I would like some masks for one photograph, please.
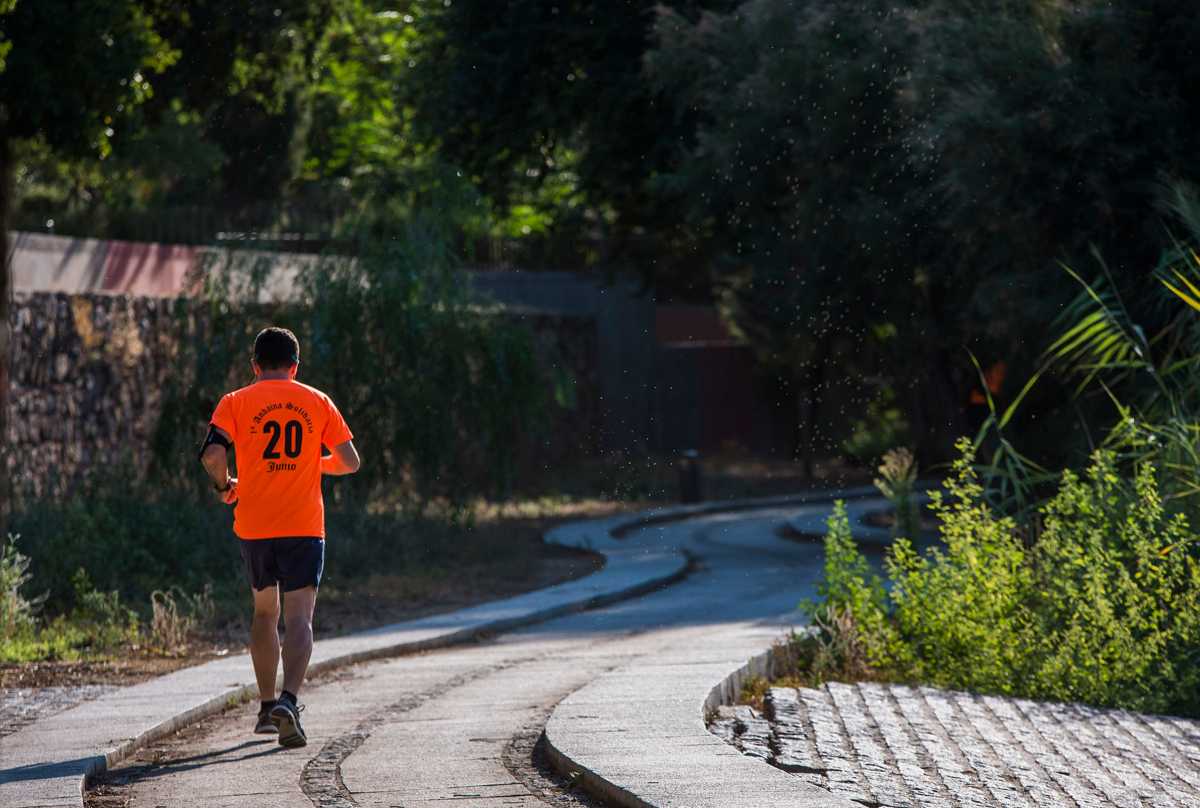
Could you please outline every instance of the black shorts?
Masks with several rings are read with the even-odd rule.
[[[323,571],[325,543],[322,539],[309,537],[239,540],[240,550],[251,587],[256,590],[262,590],[279,584],[284,592],[300,589],[310,586],[318,587]]]

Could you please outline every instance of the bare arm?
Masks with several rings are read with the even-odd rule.
[[[323,474],[332,475],[342,475],[353,474],[360,468],[361,462],[353,441],[349,440],[332,448],[330,456],[321,458],[321,469]]]

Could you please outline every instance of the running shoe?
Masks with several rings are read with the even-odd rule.
[[[306,736],[300,722],[299,713],[305,708],[286,699],[280,699],[269,713],[271,720],[277,725],[279,734],[278,741],[280,745],[289,748],[297,748],[305,746],[307,742]]]
[[[257,715],[257,719],[254,731],[255,734],[277,734],[279,730],[275,721],[270,715],[273,705],[268,707],[261,707]]]

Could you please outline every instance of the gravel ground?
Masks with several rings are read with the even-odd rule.
[[[0,737],[6,736],[35,721],[68,709],[117,689],[111,685],[80,685],[78,686],[26,688],[0,688]]]
[[[1200,805],[1200,721],[1085,707],[865,682],[857,685],[830,684],[818,689],[771,688],[762,715],[747,707],[724,708],[712,725],[713,731],[745,752],[863,805],[891,808],[1133,808],[1186,808]]]

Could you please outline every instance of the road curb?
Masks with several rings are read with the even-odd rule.
[[[544,537],[545,542],[592,550],[605,555],[606,564],[623,551],[619,537],[639,529],[709,514],[821,502],[837,497],[852,498],[869,495],[873,489],[863,487],[791,495],[719,501],[692,505],[668,506],[600,520],[583,520],[552,528]],[[680,553],[679,564],[668,574],[655,576],[621,589],[597,594],[572,602],[514,617],[502,619],[414,642],[406,642],[340,655],[313,663],[309,669],[309,675],[318,675],[353,664],[458,645],[474,641],[484,635],[505,632],[647,594],[676,582],[687,576],[694,566],[692,559]],[[255,697],[258,687],[251,683],[225,690],[204,701],[145,730],[102,753],[80,762],[78,791],[81,807],[90,780],[129,758],[139,750],[171,734]]]
[[[450,647],[475,641],[486,635],[510,631],[650,593],[683,579],[694,568],[694,562],[685,556],[677,570],[669,575],[652,578],[629,588],[590,597],[580,601],[532,613],[522,617],[501,620],[422,641],[402,643],[338,656],[310,665],[308,676],[316,676],[353,664]],[[172,717],[101,755],[97,755],[84,770],[80,789],[81,801],[86,791],[88,780],[130,757],[140,749],[164,737],[255,697],[258,685],[249,684],[230,689],[191,709]]]
[[[542,733],[542,743],[549,763],[562,775],[608,803],[625,808],[698,808],[725,802],[679,801],[680,795],[663,795],[662,782],[681,780],[698,773],[693,762],[682,764],[676,778],[661,769],[648,770],[645,761],[630,760],[629,750],[616,751],[580,738],[595,739],[625,735],[638,739],[648,726],[602,718],[604,700],[620,693],[619,676],[634,676],[636,665],[613,673],[614,685],[605,684],[602,676],[564,699],[552,713]],[[655,737],[640,744],[667,742],[685,759],[714,738],[705,726],[705,717],[720,706],[735,702],[745,681],[756,676],[769,677],[773,666],[774,647],[761,648],[779,633],[764,634],[758,628],[756,636],[734,633],[733,647],[747,654],[739,664],[736,650],[732,650],[726,660],[699,661],[697,666],[709,670],[717,683],[706,689],[683,662],[696,660],[670,651],[655,655],[650,664],[659,676],[673,669],[686,695],[681,697],[642,677],[653,692],[644,695],[645,711],[659,710]],[[855,804],[803,783],[763,763],[763,787],[773,794],[755,794],[749,803],[812,808],[851,808]],[[854,499],[875,494],[874,489],[850,489],[797,498],[773,498],[756,505],[745,503],[729,510],[747,510],[777,506],[829,504],[838,499]],[[695,714],[679,701],[703,695],[694,702]],[[759,763],[737,755],[740,767]],[[716,512],[697,509],[690,516]],[[640,712],[636,702],[630,712]],[[672,754],[671,765],[679,765]],[[724,638],[713,638],[714,645]]]

